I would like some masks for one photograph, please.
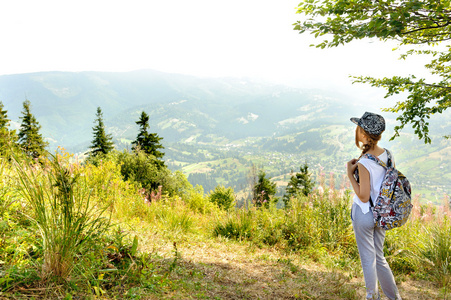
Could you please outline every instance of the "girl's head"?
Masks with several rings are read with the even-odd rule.
[[[375,147],[377,143],[381,138],[382,133],[385,129],[385,121],[383,117],[377,114],[366,112],[361,118],[351,118],[352,122],[358,125],[356,129],[355,140],[356,146],[362,150],[362,155],[369,151],[371,149]]]

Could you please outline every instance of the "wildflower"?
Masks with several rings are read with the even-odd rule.
[[[418,194],[416,194],[412,202],[413,206],[411,214],[412,219],[416,219],[420,218],[420,201],[419,203],[420,195]]]
[[[319,195],[322,196],[324,194],[324,190],[322,186],[320,185],[317,190],[318,190]]]

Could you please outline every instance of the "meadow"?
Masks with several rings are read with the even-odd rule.
[[[1,160],[0,203],[0,298],[9,299],[362,299],[364,291],[364,283],[350,218],[351,192],[344,186],[337,189],[335,183],[322,178],[309,196],[292,197],[290,207],[281,209],[273,205],[258,207],[249,201],[242,208],[224,208],[212,201],[212,193],[205,193],[201,186],[193,187],[181,172],[170,173],[174,192],[166,193],[161,188],[149,194],[143,192],[142,186],[131,178],[124,181],[119,163],[115,159],[105,158],[94,164],[76,162],[68,152],[60,151],[50,158],[37,163],[15,158]],[[387,232],[385,253],[404,299],[451,299],[451,231],[449,199],[444,195],[441,205],[422,204],[416,195],[413,199],[414,209],[408,223],[402,227]]]

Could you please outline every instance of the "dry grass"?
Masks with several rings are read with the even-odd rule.
[[[222,239],[207,239],[192,235],[182,237],[177,243],[177,248],[179,255],[176,267],[170,277],[174,285],[163,294],[159,295],[159,299],[364,299],[364,281],[359,267],[357,271],[346,272],[337,268],[328,268],[320,263],[304,257],[298,253],[289,253],[273,248],[259,248],[249,243],[230,241]],[[445,299],[439,295],[438,289],[429,282],[403,278],[403,282],[397,283],[403,299]],[[142,247],[141,251],[158,251],[162,258],[162,262],[168,264],[174,261],[174,251],[173,242],[162,239],[152,234]],[[155,299],[153,295],[149,295],[149,299]]]

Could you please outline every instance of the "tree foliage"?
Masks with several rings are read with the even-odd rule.
[[[95,124],[97,124],[93,128],[93,132],[94,138],[90,147],[91,151],[89,156],[95,156],[99,154],[106,154],[114,149],[114,145],[111,134],[106,134],[105,127],[103,120],[103,114],[99,106],[97,109]]]
[[[18,144],[19,146],[25,154],[33,158],[37,158],[41,156],[45,156],[46,148],[48,144],[44,139],[40,133],[41,126],[31,112],[31,104],[29,100],[23,101],[23,107],[22,116],[19,118],[22,120],[18,135]]]
[[[274,196],[277,191],[277,187],[276,183],[272,182],[266,177],[266,173],[261,169],[258,174],[258,178],[253,191],[253,200],[257,207],[263,206],[268,207],[271,201],[276,202],[279,200]]]
[[[4,109],[4,105],[0,100],[0,155],[5,155],[9,152],[9,148],[13,147],[15,142],[16,142],[16,135],[14,130],[10,130],[9,125],[10,125],[10,121],[8,118],[6,109]]]
[[[432,75],[433,82],[411,75],[406,77],[398,76],[380,79],[362,76],[354,77],[354,82],[367,83],[375,87],[382,87],[387,90],[386,97],[401,93],[406,93],[406,100],[398,102],[392,107],[383,110],[398,113],[397,119],[400,124],[395,127],[395,133],[392,139],[399,136],[399,131],[410,123],[418,137],[426,143],[432,142],[429,135],[428,121],[432,115],[445,111],[451,104],[450,62],[451,58],[451,8],[450,1],[421,0],[393,0],[383,1],[361,0],[302,0],[297,9],[298,13],[304,15],[304,19],[294,24],[294,29],[302,33],[309,31],[317,37],[322,37],[328,34],[332,36],[331,40],[325,39],[317,44],[318,48],[333,47],[347,43],[356,39],[373,38],[384,41],[393,40],[397,42],[399,46],[410,45],[414,47],[401,55],[402,60],[413,54],[430,56],[431,60],[425,67]],[[440,44],[445,47],[431,48]]]
[[[284,200],[285,207],[289,207],[291,198],[299,195],[308,196],[311,192],[314,186],[314,182],[310,179],[310,175],[308,171],[308,166],[306,162],[303,166],[300,166],[300,172],[298,172],[294,175],[292,175],[290,180],[287,185],[286,193],[283,197],[283,202]]]
[[[117,154],[117,161],[121,166],[121,174],[124,180],[128,180],[139,183],[149,195],[153,191],[157,191],[161,185],[163,192],[172,195],[178,194],[187,189],[187,186],[190,186],[185,176],[180,172],[173,173],[165,166],[161,166],[155,156],[144,153],[144,151],[138,149],[138,150],[131,152],[125,150]],[[117,152],[116,150],[111,153]]]
[[[234,188],[229,187],[227,188],[222,185],[217,185],[213,191],[211,193],[209,197],[210,201],[216,204],[222,209],[227,210],[231,208],[235,203],[235,195],[233,189]]]
[[[138,148],[148,154],[152,155],[158,159],[160,167],[165,163],[159,159],[163,158],[164,154],[163,152],[159,151],[159,149],[164,149],[160,142],[163,138],[159,137],[156,133],[148,133],[149,125],[149,116],[143,111],[141,114],[140,118],[136,123],[139,127],[139,132],[137,136],[135,141],[132,142],[133,145],[135,145],[132,149],[134,150]]]

